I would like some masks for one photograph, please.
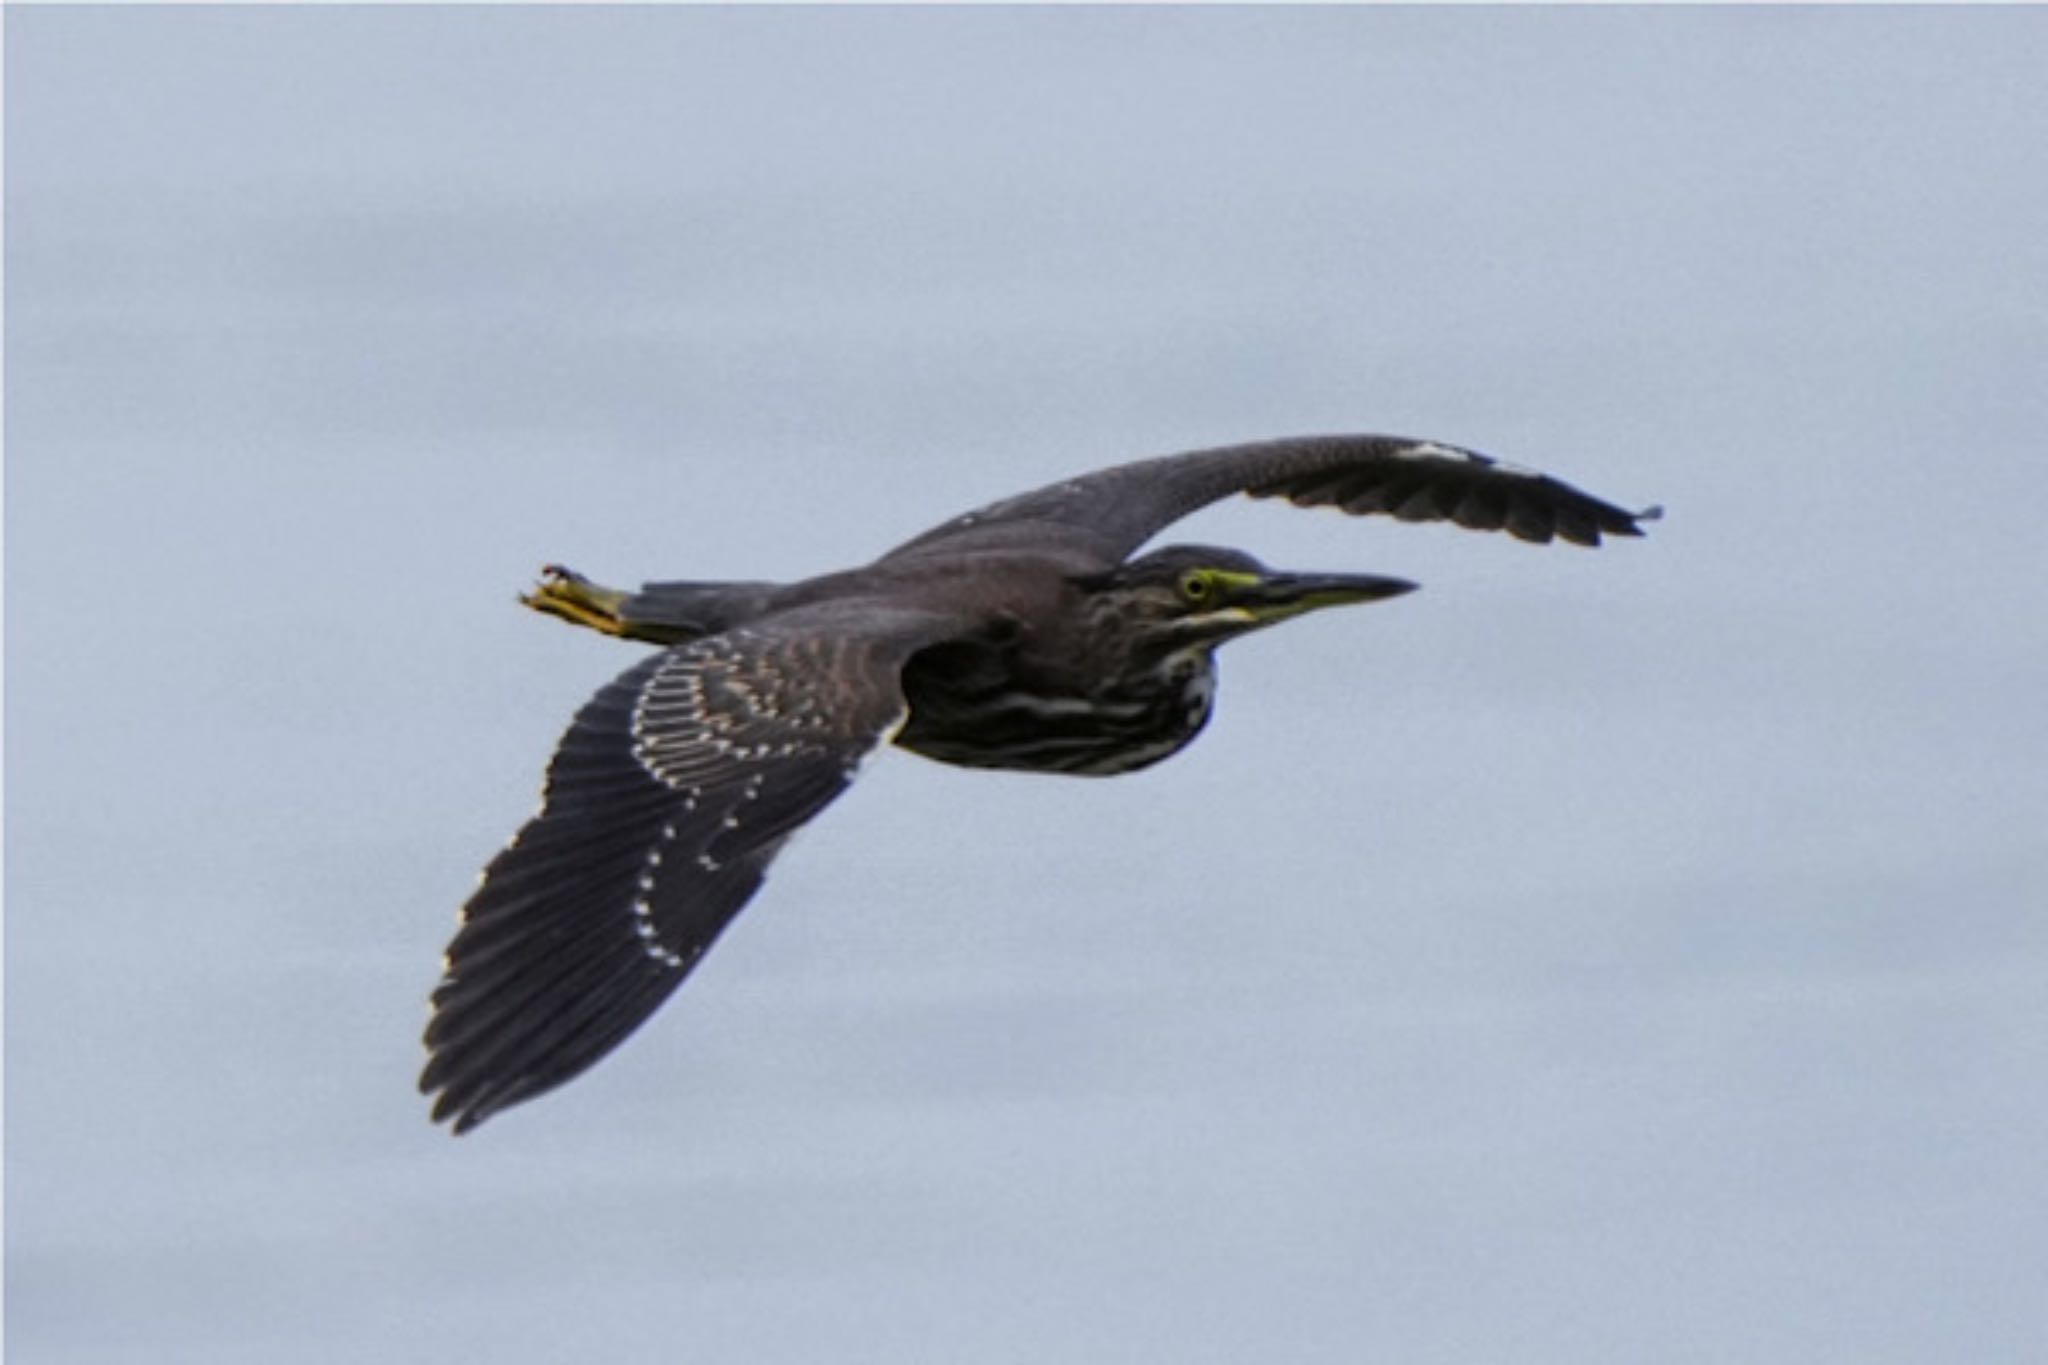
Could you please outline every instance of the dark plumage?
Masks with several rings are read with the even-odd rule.
[[[575,1076],[617,1045],[671,993],[756,890],[786,837],[846,788],[862,758],[885,739],[942,762],[1105,776],[1155,763],[1187,744],[1206,722],[1214,687],[1213,650],[1225,640],[1309,609],[1399,595],[1415,585],[1377,576],[1274,573],[1239,551],[1182,545],[1128,557],[1163,526],[1233,493],[1508,532],[1524,540],[1598,544],[1603,535],[1633,536],[1656,509],[1631,514],[1548,477],[1441,444],[1362,435],[1282,440],[1134,462],[1050,486],[954,518],[859,569],[790,584],[654,582],[629,595],[552,568],[527,604],[576,623],[665,647],[600,690],[575,718],[548,767],[541,810],[486,868],[449,949],[425,1040],[431,1056],[419,1083],[458,1132]]]

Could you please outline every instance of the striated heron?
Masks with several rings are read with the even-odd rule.
[[[1382,436],[1336,436],[1239,445],[1123,464],[999,502],[952,519],[860,568],[793,583],[656,582],[628,594],[551,566],[525,604],[583,626],[664,647],[600,690],[575,717],[548,766],[540,810],[486,867],[447,952],[425,1039],[430,1055],[419,1085],[457,1133],[574,1077],[618,1045],[674,990],[752,895],[790,834],[846,789],[862,759],[885,740],[939,761],[966,766],[1101,775],[1134,771],[1176,753],[1204,727],[1213,701],[1214,650],[1228,639],[1311,610],[1396,596],[1416,586],[1397,577],[1274,572],[1238,550],[1179,545],[1129,557],[1166,525],[1234,493],[1509,533],[1526,541],[1598,545],[1603,535],[1635,536],[1657,508],[1631,514],[1554,479],[1448,445]]]

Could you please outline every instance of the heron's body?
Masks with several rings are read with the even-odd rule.
[[[1048,576],[1034,585],[1048,602],[1017,601],[984,635],[928,648],[911,658],[902,675],[908,714],[894,742],[926,757],[962,766],[1112,776],[1156,763],[1190,742],[1206,722],[1213,694],[1214,664],[1209,650],[1196,643],[1164,652],[1142,672],[1126,673],[1101,667],[1094,641],[1113,633],[1090,618],[1112,608],[1083,600],[1070,581]],[[1039,629],[1032,621],[1085,622],[1083,629]]]
[[[1200,506],[1237,492],[1551,539],[1597,544],[1602,534],[1637,535],[1639,518],[1551,479],[1448,446],[1383,437],[1329,437],[1231,447],[1119,466],[1000,502],[944,523],[862,568],[790,584],[654,582],[629,595],[552,568],[527,604],[584,626],[666,647],[604,687],[576,717],[550,764],[542,810],[488,867],[447,955],[421,1084],[459,1131],[577,1074],[614,1047],[663,1001],[751,896],[786,837],[845,788],[862,758],[883,739],[939,761],[965,766],[1107,776],[1146,767],[1185,747],[1207,723],[1215,690],[1214,649],[1232,637],[1314,608],[1397,596],[1414,585],[1373,575],[1277,574],[1239,551],[1187,545],[1129,557],[1159,529]]]

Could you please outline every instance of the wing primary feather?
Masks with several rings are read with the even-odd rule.
[[[1474,486],[1466,490],[1451,514],[1453,520],[1463,527],[1476,530],[1499,530],[1506,523],[1506,499],[1496,490],[1482,486]]]
[[[458,1107],[465,1107],[467,1098],[493,1081],[521,1070],[526,1039],[556,1014],[592,997],[592,989],[615,981],[628,972],[654,970],[634,942],[616,944],[580,963],[567,973],[550,978],[538,989],[511,997],[501,1008],[452,1014],[445,1032],[434,1040],[435,1051],[421,1077],[422,1091],[444,1090]]]
[[[1600,528],[1595,518],[1582,508],[1570,505],[1561,505],[1553,510],[1556,534],[1567,542],[1588,547],[1597,546],[1601,540]]]
[[[1436,486],[1426,482],[1405,497],[1391,509],[1397,521],[1416,522],[1445,519],[1447,510],[1441,499],[1441,490]]]
[[[531,1018],[524,1018],[500,1072],[518,1076],[559,1075],[565,1080],[596,1060],[594,1055],[579,1053],[572,1045],[592,1019],[631,1012],[636,1023],[645,1019],[679,983],[682,975],[674,969],[660,969],[652,960],[637,952],[606,960],[607,972],[589,977],[589,988],[562,999],[557,1007]]]
[[[1519,499],[1511,502],[1508,508],[1505,529],[1516,538],[1532,543],[1548,543],[1553,537],[1554,524],[1550,509]]]

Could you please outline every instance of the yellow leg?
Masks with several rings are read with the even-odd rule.
[[[594,583],[578,573],[558,565],[546,565],[541,571],[540,579],[533,592],[521,595],[520,602],[534,610],[614,636],[630,637],[633,633],[619,614],[619,609],[629,594]]]

